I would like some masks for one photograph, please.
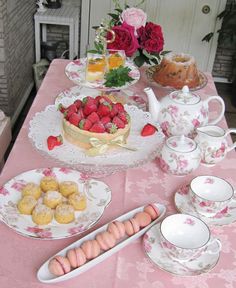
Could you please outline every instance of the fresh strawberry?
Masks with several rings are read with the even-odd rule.
[[[60,103],[58,106],[58,111],[59,111],[64,114],[64,112],[65,112],[67,108],[65,107]]]
[[[103,118],[101,117],[106,116],[110,114],[112,108],[110,104],[110,102],[109,104],[106,100],[105,102],[101,103],[98,108],[97,112],[100,118]]]
[[[75,104],[73,104],[68,107],[66,109],[64,113],[65,118],[68,120],[73,113],[77,113],[78,110]]]
[[[73,103],[76,105],[77,109],[79,109],[82,105],[82,101],[79,99],[78,99]]]
[[[119,112],[121,112],[125,111],[124,106],[120,103],[115,103],[114,106],[116,107]]]
[[[93,124],[93,125],[90,129],[89,131],[92,132],[99,133],[103,133],[105,132],[105,128],[103,124],[99,121],[99,122]]]
[[[92,126],[92,124],[90,120],[86,119],[82,119],[79,123],[79,127],[80,129],[88,131]]]
[[[87,96],[82,99],[83,106],[87,105],[88,103],[90,105],[95,104],[96,106],[96,102],[94,98],[90,96]]]
[[[78,126],[80,121],[82,118],[77,113],[73,113],[69,118],[68,121],[72,124],[76,126]]]
[[[117,126],[113,123],[110,122],[106,124],[105,127],[107,133],[112,134],[116,133],[118,129],[117,130]]]
[[[102,125],[105,125],[111,121],[111,118],[109,116],[105,116],[103,117],[102,117],[100,121],[104,124]]]
[[[80,108],[77,113],[79,115],[80,119],[86,118],[85,117],[83,111],[83,110],[84,109]]]
[[[118,129],[123,128],[125,127],[125,123],[117,116],[115,116],[112,121],[112,123],[114,123],[117,127]]]
[[[149,123],[147,124],[143,127],[143,128],[141,132],[141,136],[144,136],[142,137],[153,135],[157,130],[157,128],[151,124]]]
[[[93,112],[97,111],[97,106],[94,104],[90,103],[86,103],[83,109],[83,112],[85,116],[87,116]]]
[[[86,118],[91,121],[92,124],[97,122],[101,120],[100,119],[97,113],[95,112],[93,112]]]
[[[98,95],[100,96],[96,96],[95,99],[95,104],[98,106],[100,102],[99,102],[102,97],[103,96]]]
[[[130,117],[128,113],[125,111],[124,112],[120,112],[116,115],[126,124],[130,121]]]
[[[74,104],[72,104],[66,108],[68,109],[66,110],[72,111],[76,113],[78,110],[77,106],[73,103]]]
[[[47,145],[49,150],[52,150],[54,147],[59,146],[63,144],[63,139],[61,135],[57,135],[59,136],[49,136],[47,139]]]
[[[110,117],[112,118],[117,115],[118,111],[117,107],[113,104],[112,103],[112,108],[110,113]]]

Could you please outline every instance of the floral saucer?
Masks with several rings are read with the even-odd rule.
[[[133,78],[133,81],[124,85],[120,87],[106,87],[104,84],[104,80],[91,83],[85,80],[85,74],[87,59],[85,58],[80,58],[82,59],[77,59],[71,62],[66,66],[65,71],[66,76],[72,81],[76,84],[82,86],[95,89],[107,91],[117,90],[124,89],[134,84],[138,81],[140,77],[140,73],[138,67],[135,66],[133,62],[129,61],[126,61],[125,66],[131,69],[130,73],[129,71],[129,76]]]
[[[143,244],[145,252],[152,262],[158,266],[162,270],[176,275],[185,276],[196,276],[201,274],[206,273],[213,269],[216,265],[219,259],[220,253],[214,254],[206,253],[194,260],[183,263],[173,259],[168,256],[162,247],[160,243],[160,222],[150,228],[146,233],[143,238]]]
[[[19,234],[37,239],[42,239],[47,240],[67,238],[81,233],[87,230],[96,224],[103,214],[106,207],[111,202],[111,190],[105,183],[92,179],[87,179],[81,172],[66,168],[41,168],[22,173],[11,179],[2,187],[0,187],[0,220]],[[75,181],[78,185],[79,191],[83,191],[86,193],[87,203],[87,208],[83,211],[75,211],[75,220],[68,224],[60,224],[54,220],[49,225],[36,225],[32,220],[31,215],[26,215],[20,214],[17,208],[17,204],[21,197],[21,189],[27,183],[32,182],[38,185],[43,176],[54,176],[59,182],[64,181]]]
[[[230,224],[236,221],[236,205],[235,201],[233,201],[225,208],[212,217],[207,217],[202,215],[197,212],[191,203],[189,195],[189,185],[185,185],[181,187],[180,187],[176,193],[175,194],[174,202],[175,202],[176,209],[181,213],[186,213],[200,218],[206,223],[209,225],[220,225],[218,226],[226,225]]]

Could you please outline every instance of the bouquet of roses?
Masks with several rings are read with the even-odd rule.
[[[118,1],[114,1],[116,5],[115,13],[111,13],[107,14],[112,18],[109,22],[109,27],[115,34],[115,40],[112,42],[107,44],[108,49],[124,50],[127,57],[131,57],[139,68],[141,66],[145,63],[150,64],[159,64],[161,59],[161,55],[168,53],[168,51],[163,51],[164,44],[164,40],[161,26],[157,24],[151,22],[147,22],[147,14],[143,10],[136,7],[130,7],[126,4],[124,9],[122,9]],[[110,40],[112,37],[111,33],[107,33],[107,40]],[[140,4],[144,2],[143,0]]]

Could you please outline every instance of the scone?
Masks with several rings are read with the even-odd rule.
[[[31,183],[27,183],[24,187],[23,186],[22,193],[23,198],[25,196],[29,196],[27,195],[33,196],[36,200],[40,198],[42,192],[40,188],[37,184],[30,182]]]
[[[56,178],[51,176],[46,176],[42,178],[40,182],[40,186],[43,191],[46,192],[51,190],[52,191],[58,190],[58,183]]]
[[[79,193],[75,193],[71,194],[68,198],[68,203],[72,205],[73,206],[75,210],[77,210],[81,211],[86,209],[87,203],[85,195],[83,195]]]
[[[74,210],[73,206],[68,204],[59,204],[56,208],[54,216],[56,221],[61,224],[67,224],[71,222],[75,219]]]
[[[59,190],[61,194],[65,197],[67,197],[72,194],[78,192],[78,186],[76,182],[72,181],[64,181],[59,184]]]
[[[62,194],[57,191],[47,191],[44,196],[43,200],[43,204],[44,204],[49,207],[53,209],[56,208],[57,205],[61,203],[62,203]]]
[[[37,203],[37,201],[33,196],[29,195],[28,195],[26,196],[25,196],[18,202],[17,207],[20,213],[23,214],[27,215],[31,215],[33,210]]]
[[[52,209],[43,204],[37,204],[34,209],[32,213],[32,218],[33,222],[39,225],[45,225],[50,223],[53,219],[53,213]]]

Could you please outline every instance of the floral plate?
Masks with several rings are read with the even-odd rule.
[[[149,81],[155,84],[159,87],[160,87],[172,90],[176,90],[176,88],[168,86],[163,86],[160,84],[154,81],[153,77],[155,70],[156,72],[157,66],[151,66],[146,70],[146,74],[148,81]],[[207,85],[208,80],[206,76],[203,72],[199,71],[198,70],[200,81],[200,82],[198,86],[191,88],[188,89],[191,91],[195,91],[199,90],[203,88]]]
[[[206,273],[213,269],[216,265],[220,257],[220,253],[213,254],[207,253],[202,254],[201,256],[194,260],[183,263],[173,259],[168,256],[162,247],[160,243],[160,222],[150,228],[146,233],[143,238],[143,244],[146,255],[150,258],[150,260],[162,270],[176,275],[185,276],[196,276],[201,274]]]
[[[207,217],[200,214],[196,211],[191,203],[189,195],[189,185],[185,185],[181,187],[178,190],[175,194],[174,202],[175,202],[176,209],[181,213],[186,213],[197,217],[202,219],[203,221],[209,225],[220,225],[218,226],[226,225],[230,224],[236,221],[236,205],[235,201],[233,201],[225,208],[212,217]]]
[[[108,87],[104,86],[104,80],[102,80],[92,83],[85,80],[86,63],[87,59],[86,58],[82,58],[73,61],[68,64],[65,69],[65,73],[68,78],[76,84],[81,86],[85,86],[85,87],[108,91],[124,89],[134,84],[138,81],[140,77],[140,73],[138,68],[130,61],[126,61],[125,66],[131,69],[129,76],[135,79],[131,82],[124,85],[120,87]]]
[[[158,125],[153,120],[150,113],[137,108],[136,106],[125,105],[125,109],[131,117],[131,127],[129,136],[127,140],[127,145],[138,150],[133,151],[120,147],[107,150],[104,154],[93,157],[91,157],[85,154],[83,149],[71,144],[64,139],[64,143],[49,152],[46,139],[51,135],[57,135],[62,134],[62,114],[57,109],[55,105],[51,105],[46,107],[44,111],[36,113],[32,120],[30,122],[29,133],[28,135],[34,146],[47,157],[49,156],[56,160],[61,164],[75,168],[94,177],[106,176],[115,172],[142,165],[154,159],[160,151],[161,146],[164,140],[164,135]],[[142,137],[140,133],[143,127],[147,123],[155,124],[159,131],[148,137]]]
[[[19,234],[37,239],[43,239],[47,240],[67,238],[81,233],[87,230],[96,224],[103,214],[104,210],[111,200],[111,190],[105,183],[93,179],[87,180],[85,176],[79,172],[68,168],[41,168],[22,173],[13,178],[0,188],[0,219],[8,226],[14,230]],[[20,214],[17,208],[17,204],[21,197],[21,188],[27,183],[32,182],[38,184],[43,176],[53,176],[57,178],[59,182],[62,181],[75,181],[78,185],[80,191],[84,191],[84,185],[88,185],[86,190],[87,202],[87,208],[83,211],[75,211],[75,220],[68,224],[60,224],[54,220],[50,224],[41,226],[35,224],[32,220],[31,215],[24,215]]]

